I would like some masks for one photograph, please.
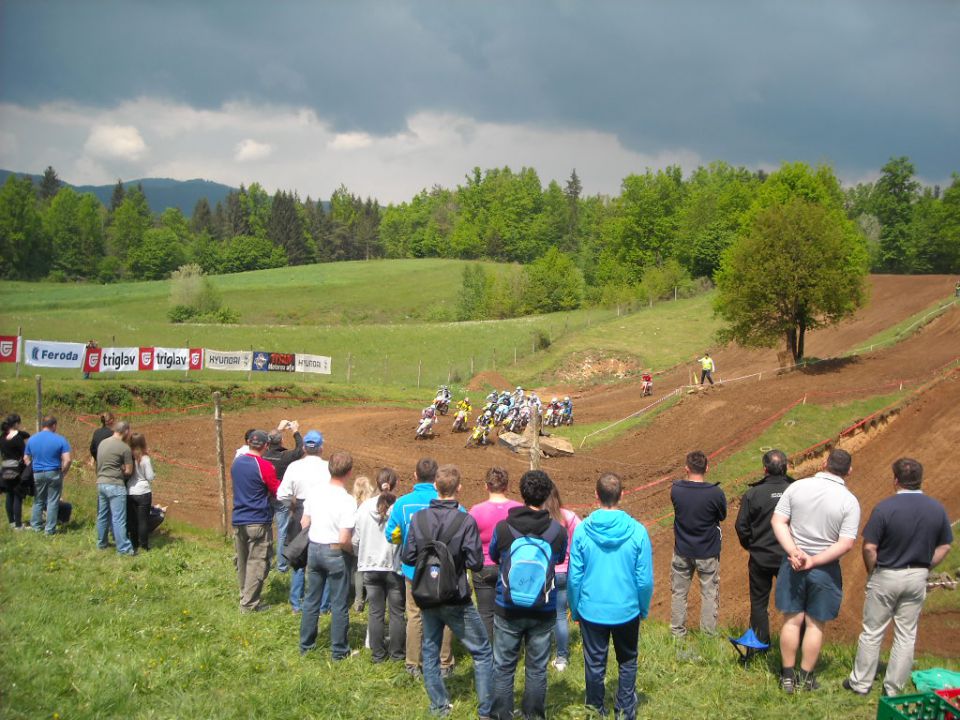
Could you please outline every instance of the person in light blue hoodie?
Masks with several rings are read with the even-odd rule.
[[[624,720],[636,719],[637,695],[635,691],[640,620],[647,617],[653,590],[653,567],[651,543],[646,528],[618,507],[622,493],[622,479],[614,473],[605,473],[597,481],[596,496],[601,506],[575,529],[570,553],[568,575],[568,599],[572,618],[580,622],[585,668],[586,704],[604,715],[604,687],[609,641],[612,636],[619,672],[619,679],[615,705],[615,716]]]

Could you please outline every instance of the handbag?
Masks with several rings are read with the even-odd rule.
[[[309,527],[302,529],[292,541],[286,542],[282,553],[291,568],[297,570],[302,569],[306,567],[308,560],[309,538]]]
[[[20,476],[20,481],[16,491],[19,494],[24,497],[29,496],[35,496],[36,490],[33,468],[29,465],[25,467]]]

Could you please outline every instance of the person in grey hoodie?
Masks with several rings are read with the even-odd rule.
[[[368,604],[368,638],[374,664],[389,659],[405,660],[406,627],[404,614],[405,602],[404,580],[400,572],[399,547],[387,540],[384,530],[390,511],[396,499],[395,491],[398,480],[396,472],[390,468],[382,468],[377,475],[378,494],[363,502],[357,509],[356,522],[353,539],[358,571],[362,576]],[[384,621],[386,608],[389,608],[389,649],[386,645],[384,635]]]
[[[637,696],[635,692],[640,621],[648,615],[654,585],[651,543],[646,528],[618,507],[623,488],[621,478],[613,473],[604,473],[597,481],[596,494],[601,506],[575,529],[569,557],[568,580],[568,598],[572,618],[580,623],[585,666],[586,704],[604,715],[604,686],[609,641],[612,636],[619,671],[619,678],[614,711],[623,720],[636,719]]]

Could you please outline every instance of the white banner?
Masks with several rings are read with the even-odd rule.
[[[126,372],[139,370],[139,347],[127,347],[123,348],[103,348],[89,351],[92,359],[94,353],[99,352],[99,363],[90,362],[91,366],[96,367],[98,372]]]
[[[186,348],[166,348],[156,347],[154,350],[152,369],[158,371],[170,370],[177,371],[187,371],[190,367],[190,349]]]
[[[85,350],[85,343],[73,343],[26,340],[24,358],[27,365],[39,367],[72,368],[82,368]]]
[[[331,374],[331,358],[327,356],[323,356],[297,353],[295,361],[296,365],[296,372],[303,372],[325,374]]]
[[[252,364],[252,352],[248,351],[219,351],[206,349],[204,365],[205,369],[235,371],[250,371]]]

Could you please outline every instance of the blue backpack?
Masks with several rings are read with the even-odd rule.
[[[505,600],[514,606],[526,608],[535,608],[545,606],[554,585],[555,565],[553,561],[554,551],[551,545],[562,529],[558,524],[553,523],[543,536],[535,536],[523,535],[510,525],[506,525],[514,538],[508,552],[501,558],[500,571]]]

